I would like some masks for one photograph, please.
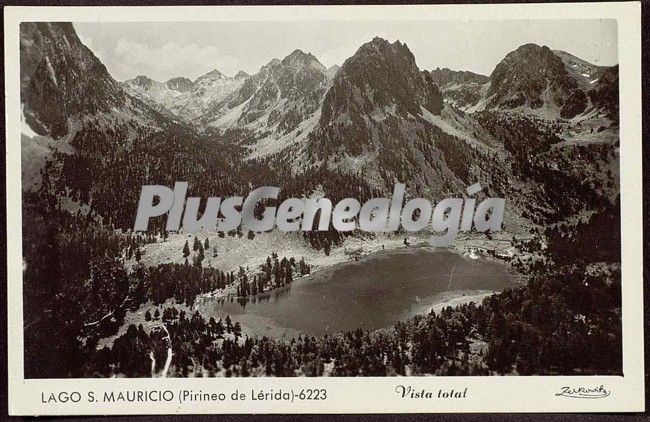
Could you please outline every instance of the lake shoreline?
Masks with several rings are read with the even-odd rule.
[[[380,261],[391,256],[416,255],[422,252],[453,254],[469,262],[491,262],[501,264],[515,284],[522,283],[516,272],[506,261],[486,254],[471,254],[472,249],[477,242],[489,242],[489,239],[466,238],[458,239],[454,244],[444,247],[433,247],[428,244],[428,238],[420,237],[408,237],[410,244],[404,244],[403,237],[394,237],[390,239],[368,239],[364,244],[364,252],[354,258],[347,253],[351,245],[345,245],[333,250],[333,254],[315,267],[309,275],[297,278],[288,287],[280,288],[287,290],[292,286],[311,282],[330,283],[337,271],[349,265],[372,265],[373,261]],[[416,306],[417,311],[406,311],[398,320],[403,320],[419,314],[426,314],[432,311],[437,312],[448,306],[459,306],[470,302],[481,303],[484,298],[500,291],[481,289],[448,290],[422,299],[422,306]],[[306,334],[300,330],[284,327],[269,318],[229,313],[232,319],[241,323],[243,335],[256,335],[289,340],[299,334]],[[185,311],[199,310],[206,317],[212,316],[219,317],[213,310],[209,310],[209,303],[215,301],[236,301],[234,286],[228,286],[230,288],[198,295],[194,307]],[[136,312],[127,312],[132,315],[127,319],[129,323],[140,322],[145,311],[149,308],[152,313],[156,306],[151,304],[143,304]],[[167,300],[163,307],[176,305],[185,309],[184,305],[175,304],[173,300]],[[261,294],[267,296],[275,294],[275,288]],[[102,339],[104,344],[113,342],[111,337]],[[262,296],[255,296],[248,299],[259,300]],[[146,323],[144,327],[148,328],[153,323]]]
[[[235,298],[223,300],[212,298],[206,298],[198,303],[201,312],[216,318],[228,315],[241,324],[245,334],[289,339],[299,334],[319,336],[326,334],[335,334],[360,328],[371,332],[391,327],[396,323],[420,314],[439,312],[445,307],[455,307],[471,302],[478,304],[486,297],[518,285],[511,276],[508,266],[498,259],[470,258],[457,249],[449,248],[435,248],[425,244],[378,251],[351,261],[338,262],[304,277],[299,278],[289,285],[268,291],[250,298],[246,305],[239,308]],[[287,315],[303,315],[311,321],[297,320]]]
[[[322,337],[322,335],[314,335],[298,330],[279,326],[269,319],[258,316],[244,315],[232,317],[234,321],[239,321],[242,328],[242,334],[251,337],[260,337],[264,336],[278,340],[289,341],[293,338],[309,336]],[[451,307],[453,308],[471,303],[472,302],[479,306],[483,299],[499,292],[491,290],[457,290],[438,294],[434,302],[429,302],[415,312],[409,312],[409,315],[399,320],[402,321],[420,315],[426,315],[433,312],[437,314],[441,312],[444,308]],[[392,329],[394,325],[390,326],[369,330],[370,333],[374,333],[383,332]],[[347,330],[335,332],[327,334],[331,336],[343,335]]]
[[[456,307],[473,302],[478,305],[483,301],[483,299],[499,292],[492,290],[460,290],[458,291],[451,291],[440,294],[440,298],[433,303],[429,304],[425,313],[429,313],[433,312],[438,313],[443,309],[449,307]]]

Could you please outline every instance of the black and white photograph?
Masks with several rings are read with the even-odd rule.
[[[241,378],[393,378],[389,393],[397,400],[467,400],[477,389],[412,387],[410,380],[508,380],[536,377],[564,380],[546,395],[573,405],[604,404],[617,393],[600,380],[628,377],[624,360],[625,283],[641,286],[640,265],[626,279],[622,229],[628,221],[621,217],[624,172],[620,22],[612,18],[449,18],[393,19],[388,12],[380,19],[245,19],[155,20],[143,13],[140,20],[38,19],[19,21],[20,181],[20,211],[21,279],[18,301],[20,309],[22,380],[157,378],[222,378],[199,391],[169,390],[175,402],[213,400],[206,388]],[[101,396],[112,403],[143,401],[132,387]],[[47,390],[36,399],[44,406],[63,401],[60,392]],[[287,400],[276,383],[259,400]],[[326,400],[333,391],[314,387],[307,400]],[[144,401],[155,402],[152,392],[145,392]]]

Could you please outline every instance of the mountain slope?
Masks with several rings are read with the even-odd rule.
[[[485,92],[486,88],[485,84],[489,83],[489,77],[471,72],[467,71],[456,71],[445,68],[437,68],[429,72],[434,82],[439,88],[443,94],[446,101],[460,108],[472,105],[477,103]]]
[[[248,75],[244,72],[240,72],[233,78],[227,77],[217,70],[213,70],[199,77],[194,81],[181,77],[172,78],[165,82],[159,82],[142,75],[123,82],[122,85],[131,93],[156,108],[188,121],[195,119],[203,115],[213,103],[217,103],[241,87]]]
[[[593,83],[593,87],[588,93],[590,99],[594,107],[602,110],[606,113],[607,117],[615,122],[619,122],[619,70],[618,65],[605,69],[601,74],[599,79]]]
[[[160,113],[157,109],[126,93],[118,82],[111,77],[105,67],[79,39],[71,23],[55,22],[51,23],[22,23],[20,27],[21,85],[21,105],[22,109],[21,136],[22,171],[23,189],[28,191],[40,187],[43,168],[56,152],[73,153],[75,146],[71,141],[79,132],[92,127],[95,132],[91,139],[97,140],[115,136],[111,148],[128,148],[140,132],[155,132],[175,123],[174,118]]]
[[[108,73],[105,67],[79,39],[71,23],[22,23],[20,28],[21,36],[21,100],[27,125],[38,135],[49,135],[56,139],[66,135],[74,124],[73,120],[97,119],[103,116],[105,120],[118,119],[124,122],[126,114],[144,124],[154,124],[158,116],[140,102],[125,94],[121,87]]]
[[[608,105],[591,99],[595,94],[594,88],[609,85],[608,91],[612,91],[612,80],[617,78],[618,68],[594,65],[569,53],[534,44],[525,44],[508,54],[495,68],[489,77],[465,71],[456,71],[438,68],[431,71],[431,76],[443,93],[445,101],[461,109],[471,112],[484,110],[505,111],[518,111],[549,119],[568,119],[580,116],[592,116],[596,115],[615,116],[615,111],[611,106],[611,101],[607,101]],[[604,77],[607,78],[602,83],[598,82]]]
[[[306,153],[312,162],[325,162],[329,167],[342,172],[360,175],[375,189],[390,190],[395,179],[404,182],[412,182],[411,186],[414,190],[437,195],[448,189],[456,190],[462,184],[445,160],[444,148],[454,149],[456,145],[454,138],[434,123],[444,120],[440,117],[444,106],[441,93],[429,74],[418,69],[413,55],[406,45],[397,41],[392,43],[377,37],[359,48],[355,55],[345,61],[335,77],[333,83],[324,100],[318,125],[309,137]]]
[[[558,113],[560,117],[570,118],[585,111],[587,104],[586,94],[581,90],[577,80],[570,75],[563,61],[547,47],[533,44],[525,44],[506,56],[495,68],[490,77],[491,83],[486,95],[488,99],[488,108],[496,107],[513,109],[519,107],[525,107],[531,109],[539,109],[543,107],[552,112]]]
[[[568,72],[581,86],[583,90],[590,90],[596,82],[609,67],[594,65],[567,52],[559,50],[553,50],[553,53],[563,61]]]
[[[178,104],[184,101],[188,96],[186,92],[179,89],[173,89],[166,83],[156,81],[143,75],[140,75],[132,79],[122,82],[122,86],[127,93],[139,99],[150,107],[169,117],[176,118],[180,117],[176,110]],[[181,86],[173,83],[171,85],[179,88]]]
[[[275,59],[262,67],[258,73],[246,79],[241,88],[213,107],[207,114],[201,117],[200,123],[205,126],[222,130],[233,129],[242,129],[248,132],[252,141],[252,156],[262,156],[276,152],[292,143],[300,141],[309,133],[318,119],[320,106],[331,81],[328,75],[328,70],[311,54],[296,50],[282,60]]]

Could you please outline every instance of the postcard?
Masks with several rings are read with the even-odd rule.
[[[644,410],[641,148],[641,39],[640,2],[621,3],[370,6],[5,7],[5,36],[8,268],[9,412],[16,415],[483,412],[628,412]]]

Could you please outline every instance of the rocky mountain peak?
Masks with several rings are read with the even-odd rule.
[[[295,49],[295,50],[284,58],[283,61],[288,60],[290,61],[295,60],[299,60],[310,56],[314,57],[310,53],[306,53],[304,52],[300,49]]]
[[[309,66],[322,71],[326,71],[326,68],[319,62],[315,56],[310,53],[304,53],[301,49],[296,49],[290,54],[284,58],[281,62],[282,65],[294,68],[297,68]]]
[[[363,57],[382,56],[387,57],[396,57],[400,56],[411,64],[415,65],[415,59],[407,45],[402,43],[398,40],[392,43],[380,37],[376,36],[373,40],[362,45],[357,51],[354,57],[356,56]]]
[[[390,43],[382,38],[377,37],[360,47],[354,55],[345,61],[334,77],[321,108],[321,116],[316,128],[309,137],[307,151],[318,160],[326,160],[330,166],[357,173],[361,172],[379,189],[385,188],[395,179],[404,180],[408,177],[405,169],[421,159],[421,153],[415,145],[422,141],[429,146],[432,127],[429,122],[433,115],[439,115],[444,107],[441,93],[428,73],[420,71],[411,52],[406,45],[399,42]],[[416,183],[434,184],[435,176],[431,172]],[[429,159],[437,160],[436,152],[430,150]]]
[[[394,108],[396,114],[405,116],[409,113],[414,116],[422,114],[420,106],[437,115],[443,107],[442,95],[427,72],[421,72],[417,66],[413,55],[406,45],[397,41],[392,44],[377,36],[373,40],[361,46],[353,56],[346,60],[334,78],[333,84],[324,101],[320,124],[326,126],[338,119],[338,115],[351,113],[366,115],[385,108]]]
[[[152,79],[144,75],[139,75],[134,78],[124,82],[127,84],[131,86],[135,86],[140,87],[145,90],[149,90],[154,85],[155,81]]]
[[[238,125],[254,125],[270,127],[276,126],[280,132],[287,133],[293,131],[305,119],[315,112],[318,108],[327,88],[328,79],[325,67],[311,54],[298,49],[281,60],[274,59],[261,69],[259,73],[246,80],[235,101],[231,102],[230,107],[249,101],[238,120]]]
[[[521,46],[508,54],[496,67],[490,76],[494,86],[490,90],[495,90],[508,75],[514,74],[520,76],[529,78],[535,78],[558,75],[567,72],[562,61],[549,47],[529,43]]]
[[[242,70],[240,70],[234,77],[234,79],[244,79],[250,77],[250,75],[244,71]]]
[[[548,47],[534,44],[525,44],[508,54],[495,68],[490,77],[491,83],[487,93],[489,100],[488,106],[508,108],[525,107],[532,109],[538,109],[545,107],[554,113],[557,108],[561,117],[570,118],[584,111],[587,105],[586,96],[580,88],[578,81],[568,71],[563,60]]]
[[[219,70],[215,69],[203,75],[198,77],[194,82],[195,84],[200,81],[203,80],[217,80],[225,78],[225,77]]]

